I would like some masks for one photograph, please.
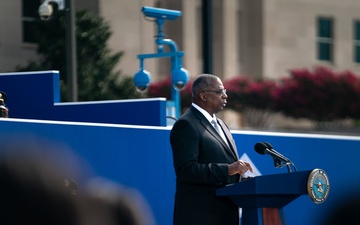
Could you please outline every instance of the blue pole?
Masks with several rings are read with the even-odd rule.
[[[184,52],[181,52],[177,51],[177,49],[176,44],[171,40],[167,39],[156,42],[160,45],[166,44],[169,45],[170,51],[170,52],[163,53],[165,52],[146,54],[138,54],[137,58],[140,60],[140,70],[144,69],[144,60],[150,58],[163,58],[170,57],[171,61],[171,74],[172,78],[173,76],[172,72],[176,69],[180,67],[181,67],[181,62],[182,62],[181,58],[184,54]],[[180,91],[174,88],[174,84],[172,82],[171,87],[171,98],[174,103],[175,111],[175,118],[179,118],[181,114],[181,104]]]
[[[180,91],[175,89],[173,84],[171,84],[171,92],[172,100],[174,101],[175,109],[175,116],[177,120],[180,116],[181,107],[180,96]],[[171,57],[171,71],[174,71],[177,66],[177,58],[175,57]],[[172,73],[171,76],[173,76]]]

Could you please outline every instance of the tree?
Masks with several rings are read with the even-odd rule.
[[[76,31],[77,51],[78,97],[79,101],[96,100],[121,99],[128,98],[137,98],[141,95],[136,92],[131,78],[126,76],[121,76],[121,71],[114,71],[114,68],[123,54],[123,52],[112,53],[107,46],[107,42],[111,35],[110,27],[103,19],[95,14],[88,11],[83,10],[76,13]],[[65,25],[65,15],[64,11],[55,10],[52,20],[46,21],[39,21],[39,25],[36,31],[36,36],[38,40],[38,54],[42,56],[40,63],[32,60],[24,67],[18,66],[16,71],[60,70],[61,95],[63,100],[67,100],[67,91],[66,87],[67,81],[66,70]]]

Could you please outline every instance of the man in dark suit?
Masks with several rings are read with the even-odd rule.
[[[219,119],[214,115],[224,108],[227,102],[227,95],[221,80],[216,76],[208,74],[202,74],[193,82],[192,91],[192,104],[188,111],[177,120],[172,129],[170,135],[170,139],[173,155],[173,160],[176,177],[176,187],[173,225],[239,225],[239,207],[228,198],[216,196],[216,190],[228,184],[235,183],[241,181],[241,175],[252,169],[250,164],[238,159],[238,155],[235,143],[228,127]],[[220,128],[217,132],[216,128]]]

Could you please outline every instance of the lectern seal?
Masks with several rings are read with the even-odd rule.
[[[329,193],[330,187],[329,180],[327,175],[325,171],[321,169],[316,169],[312,170],[308,178],[307,186],[307,190],[310,197],[314,203],[319,204],[324,202],[327,198]]]

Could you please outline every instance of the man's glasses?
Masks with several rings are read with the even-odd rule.
[[[226,95],[226,89],[221,89],[219,90],[202,90],[205,92],[213,92],[219,94]]]

